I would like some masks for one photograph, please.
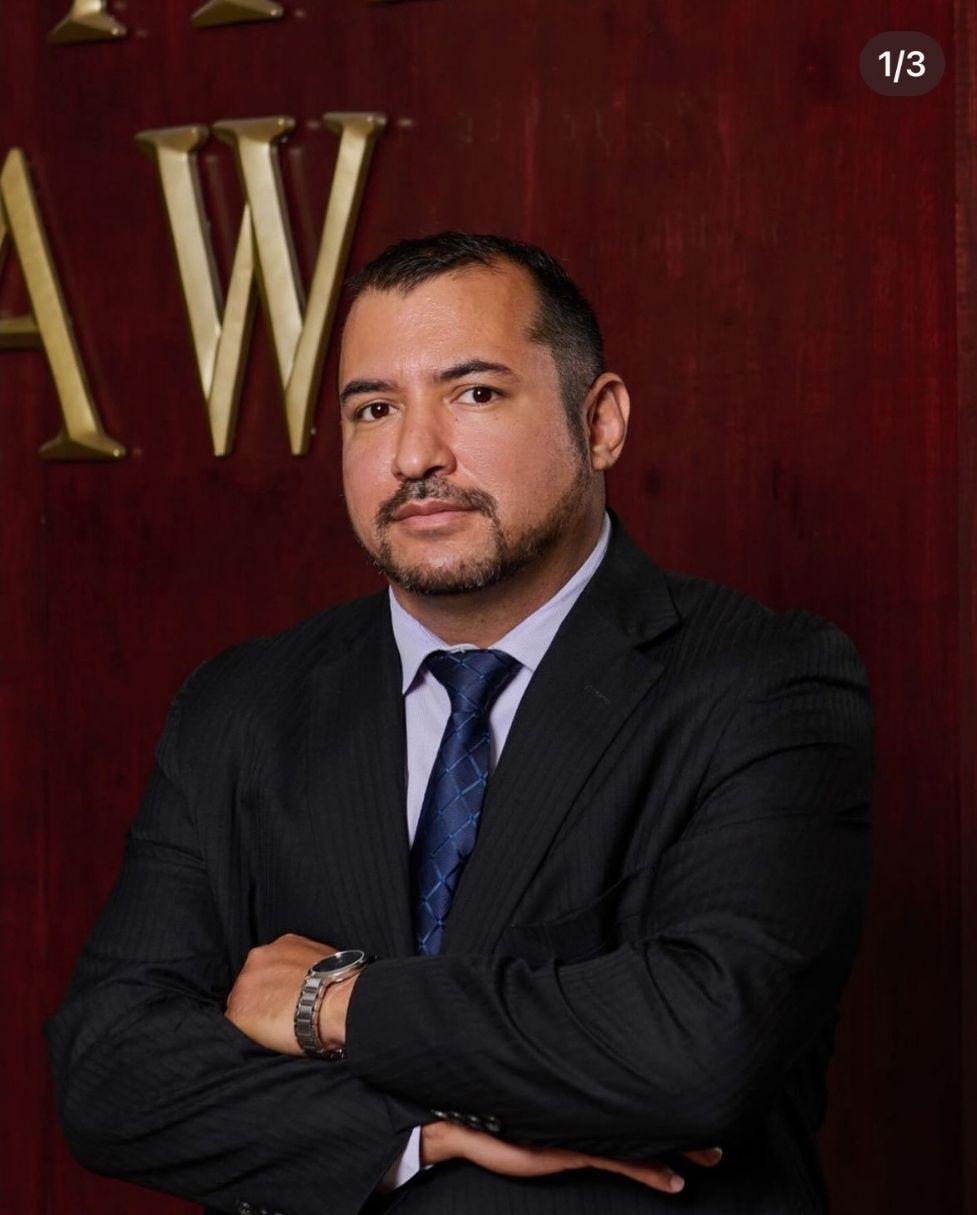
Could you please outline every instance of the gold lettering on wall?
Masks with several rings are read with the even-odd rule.
[[[73,0],[70,11],[47,37],[50,42],[63,44],[122,39],[127,33],[127,27],[107,12],[107,0]],[[198,28],[211,28],[243,23],[278,20],[285,16],[285,7],[274,0],[208,0],[191,15],[191,24]],[[399,0],[367,0],[371,3],[395,3]]]
[[[73,0],[70,11],[48,35],[48,42],[63,44],[122,39],[127,33],[126,27],[107,12],[106,0]]]
[[[155,162],[164,198],[215,455],[228,455],[233,448],[238,406],[254,312],[256,283],[266,317],[283,394],[285,417],[291,451],[297,455],[307,453],[315,399],[350,246],[375,140],[386,124],[385,115],[365,112],[332,112],[324,115],[325,124],[341,138],[307,303],[298,272],[289,219],[285,207],[276,145],[294,129],[294,120],[284,116],[219,122],[213,132],[233,149],[246,199],[224,304],[200,188],[196,153],[211,133],[201,125],[139,132],[136,140]]]
[[[56,387],[62,419],[60,433],[39,448],[40,457],[51,460],[119,458],[126,453],[123,445],[105,433],[89,390],[38,207],[24,153],[16,148],[10,150],[0,170],[0,270],[11,245],[19,260],[31,309],[29,315],[0,319],[0,349],[44,349]]]
[[[267,0],[210,0],[192,15],[191,22],[197,28],[208,28],[248,22],[273,20],[282,18],[284,14],[283,5]]]

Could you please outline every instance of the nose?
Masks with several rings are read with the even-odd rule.
[[[447,429],[450,422],[439,409],[440,403],[407,403],[403,408],[393,455],[392,472],[399,480],[422,480],[432,475],[450,473],[456,467]]]

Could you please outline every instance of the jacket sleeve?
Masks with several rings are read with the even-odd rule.
[[[122,867],[107,903],[83,951],[64,1003],[46,1025],[58,1109],[69,1148],[85,1167],[229,1212],[264,1208],[289,1215],[322,1215],[325,1194],[331,1211],[353,1214],[361,1207],[406,1144],[412,1126],[431,1120],[431,1113],[373,1089],[343,1064],[281,1055],[256,1045],[224,1017],[224,1002],[235,976],[179,772],[179,709],[186,685],[170,712],[141,807],[128,836]]]
[[[495,1115],[504,1138],[530,1142],[620,1145],[612,1154],[641,1156],[723,1142],[768,1108],[790,1067],[833,1025],[838,1001],[856,951],[869,873],[872,724],[865,671],[853,645],[843,633],[822,621],[754,660],[726,714],[684,828],[660,857],[638,938],[588,960],[538,963],[507,956],[445,955],[379,960],[358,977],[347,1014],[347,1056],[352,1070],[364,1080],[402,1098]]]

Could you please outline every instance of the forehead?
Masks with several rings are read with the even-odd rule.
[[[456,356],[512,357],[517,350],[539,350],[527,335],[537,308],[538,297],[532,277],[520,266],[505,262],[492,267],[470,266],[436,276],[407,292],[367,290],[354,301],[344,328],[340,359],[341,374],[351,373],[362,364],[390,358],[442,363]]]

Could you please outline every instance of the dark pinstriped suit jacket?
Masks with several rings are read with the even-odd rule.
[[[869,870],[871,721],[864,669],[849,639],[825,620],[799,610],[779,615],[720,585],[661,570],[635,547],[616,520],[607,557],[569,614],[525,693],[485,800],[478,839],[453,904],[440,957],[413,956],[406,819],[403,697],[385,593],[327,611],[281,634],[235,646],[197,670],[175,698],[116,886],[82,956],[65,1002],[47,1025],[61,1119],[72,1150],[87,1167],[197,1200],[217,1211],[325,1215],[396,1209],[398,1215],[696,1211],[713,1215],[824,1212],[827,1203],[815,1145],[840,994],[856,950]],[[250,948],[290,931],[381,955],[358,979],[348,1017],[347,1063],[281,1057],[252,1043],[222,1016],[223,1001]],[[605,1155],[640,1158],[720,1143],[726,1157],[712,1170],[676,1158],[688,1181],[680,1196],[663,1195],[609,1172],[586,1170],[532,1179],[504,1177],[457,1159],[424,1171],[387,1197],[370,1196],[415,1124],[432,1119],[431,1107],[494,1116],[504,1139],[585,1147]]]

